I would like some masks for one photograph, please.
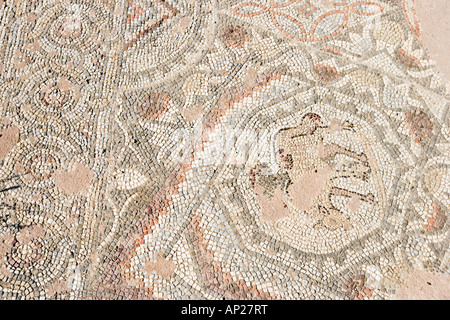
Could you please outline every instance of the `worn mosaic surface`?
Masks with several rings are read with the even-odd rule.
[[[450,84],[438,71],[421,40],[413,0],[336,1],[302,0],[13,0],[0,1],[0,299],[395,299],[401,291],[408,293],[407,276],[417,273],[431,286],[431,276],[449,284],[450,136],[449,106]]]

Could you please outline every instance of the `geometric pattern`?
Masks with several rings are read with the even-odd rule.
[[[0,299],[394,299],[409,272],[418,271],[449,275],[450,152],[449,82],[440,74],[421,41],[413,0],[335,1],[303,0],[63,0],[0,1],[0,210]]]

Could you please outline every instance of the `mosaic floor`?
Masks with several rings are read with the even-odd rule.
[[[450,123],[450,85],[426,51],[412,0],[250,0],[0,0],[0,299],[380,299],[449,297]]]

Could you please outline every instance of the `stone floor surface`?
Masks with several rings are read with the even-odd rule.
[[[450,207],[450,64],[447,59],[450,49],[449,0],[399,0],[0,0],[0,299],[253,299],[450,299],[449,211]]]

